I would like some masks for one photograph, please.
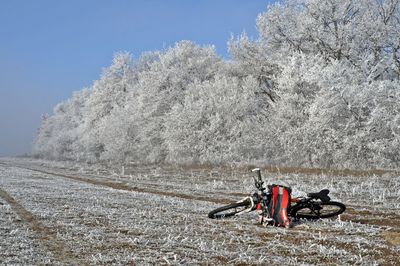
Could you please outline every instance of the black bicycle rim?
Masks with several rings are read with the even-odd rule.
[[[338,215],[344,212],[346,208],[345,205],[339,202],[329,201],[331,202],[315,202],[311,204],[314,204],[312,205],[318,207],[313,209],[308,206],[303,206],[297,207],[299,208],[294,207],[291,213],[294,217],[298,218],[309,219],[320,219],[333,217]]]
[[[208,217],[212,219],[220,219],[229,217],[233,216],[242,211],[250,207],[250,202],[247,200],[239,202],[230,204],[213,210],[214,211],[209,212]]]

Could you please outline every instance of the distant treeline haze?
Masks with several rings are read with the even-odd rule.
[[[231,59],[227,60],[218,56],[212,46],[203,47],[189,41],[182,41],[167,50],[144,53],[135,61],[129,53],[117,53],[111,65],[91,87],[74,93],[70,99],[57,105],[53,115],[44,115],[32,150],[35,156],[58,160],[101,161],[122,164],[129,162],[211,163],[254,162],[280,165],[322,167],[395,168],[400,166],[400,0],[345,0],[337,1],[315,0],[291,0],[271,6],[256,19],[260,38],[251,41],[245,34],[230,39],[228,45]]]

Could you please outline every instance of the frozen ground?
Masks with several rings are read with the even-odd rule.
[[[393,174],[365,176],[343,176],[298,174],[294,173],[284,174],[284,178],[293,186],[295,197],[327,187],[331,190],[331,197],[348,205],[348,210],[338,219],[311,222],[303,221],[291,229],[267,228],[257,225],[255,212],[232,219],[213,220],[207,219],[207,213],[214,208],[233,200],[237,200],[254,190],[251,175],[243,169],[179,167],[165,166],[136,166],[126,167],[124,175],[118,175],[116,169],[72,163],[60,163],[28,159],[4,159],[0,160],[0,264],[80,265],[89,264],[127,264],[135,265],[158,264],[245,264],[266,264],[277,265],[284,261],[294,265],[348,264],[367,265],[400,265],[400,176]],[[265,174],[266,182],[276,179],[277,174]]]

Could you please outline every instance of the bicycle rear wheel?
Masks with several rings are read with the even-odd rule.
[[[249,200],[246,200],[230,204],[213,210],[209,212],[208,217],[212,219],[218,219],[230,217],[235,215],[251,207],[251,203]]]
[[[291,212],[291,216],[296,218],[313,219],[317,219],[328,218],[336,216],[344,212],[346,208],[345,205],[339,202],[330,201],[328,202],[313,202],[308,205],[304,205],[294,206]]]

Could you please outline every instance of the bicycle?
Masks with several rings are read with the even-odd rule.
[[[332,201],[328,195],[330,191],[328,189],[324,189],[316,193],[308,193],[306,197],[293,197],[290,202],[295,204],[288,209],[288,215],[294,219],[294,220],[305,219],[313,220],[333,217],[342,213],[346,210],[346,206],[343,203]],[[268,189],[263,186],[264,183],[262,179],[260,169],[256,168],[251,171],[257,173],[258,179],[253,176],[255,185],[258,191],[251,195],[237,202],[224,206],[220,207],[209,212],[208,217],[212,219],[218,219],[225,218],[250,212],[256,210],[258,204],[263,201],[263,206],[268,206],[268,193],[264,190]]]

